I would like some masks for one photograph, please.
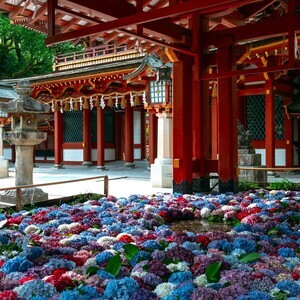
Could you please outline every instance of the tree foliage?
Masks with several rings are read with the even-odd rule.
[[[47,47],[45,44],[45,40],[46,36],[42,34],[21,26],[11,24],[9,19],[4,15],[0,13],[0,60],[1,64],[0,73],[0,79],[13,78],[19,78],[48,73],[52,71],[52,67],[55,55],[77,51],[83,48],[80,46],[75,46],[70,43],[64,43],[51,47]]]

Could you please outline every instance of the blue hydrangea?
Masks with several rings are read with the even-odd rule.
[[[59,219],[65,217],[70,217],[69,213],[64,212],[60,210],[54,210],[50,211],[50,212],[46,214],[46,217],[49,219]]]
[[[251,291],[247,294],[249,295],[242,295],[237,297],[236,300],[269,300],[273,299],[271,297],[268,293],[259,291]]]
[[[288,293],[289,296],[296,297],[299,295],[300,295],[300,286],[296,283],[290,280],[285,280],[281,282],[278,282],[276,285],[276,287],[279,289],[284,291]]]
[[[238,232],[251,231],[251,225],[242,223],[241,224],[234,226],[233,229],[234,231]]]
[[[284,248],[279,248],[277,252],[278,254],[279,255],[283,257],[295,257],[296,255],[295,251],[294,250],[294,249],[286,247],[282,247]]]
[[[64,268],[70,270],[74,269],[76,266],[75,262],[73,262],[73,261],[61,258],[62,259],[53,258],[52,257],[46,265],[45,263],[45,266],[53,270],[61,268]]]
[[[97,273],[98,276],[104,279],[114,279],[115,277],[111,274],[103,270],[98,270]]]
[[[103,252],[97,255],[96,255],[95,259],[97,263],[98,264],[100,265],[101,264],[108,261],[113,255],[113,253],[109,251],[103,251]]]
[[[40,247],[38,246],[34,246],[36,247],[30,247],[26,249],[26,254],[25,252],[26,257],[30,260],[33,260],[43,255],[44,254],[44,250]]]
[[[151,254],[145,251],[142,250],[138,252],[130,261],[131,266],[135,266],[138,262],[146,260],[149,260],[151,258]]]
[[[6,220],[6,216],[4,214],[0,213],[0,221],[5,220]]]
[[[125,277],[119,280],[116,279],[109,281],[104,292],[104,298],[107,299],[115,299],[130,300],[131,298],[131,294],[136,291],[139,287],[138,283],[132,278],[129,277]]]
[[[161,243],[160,245],[157,241],[153,240],[149,240],[147,241],[146,241],[141,245],[145,248],[151,250],[161,250],[162,248]]]
[[[3,233],[1,234],[0,235],[0,243],[4,245],[7,245],[9,242],[10,238],[7,234]]]
[[[233,243],[233,247],[236,249],[242,249],[246,251],[247,253],[251,253],[256,251],[256,243],[255,241],[244,238],[236,238]]]
[[[111,217],[105,217],[104,219],[103,217],[101,221],[102,225],[111,225],[117,222],[117,220],[115,218]]]
[[[23,286],[22,285],[18,291],[19,298],[20,297],[25,300],[30,300],[35,296],[43,297],[44,298],[49,299],[55,295],[57,291],[53,285],[47,283],[40,279],[36,279],[38,280],[34,280],[26,282]]]
[[[178,285],[179,284],[185,281],[191,280],[193,276],[191,272],[189,271],[184,271],[182,272],[176,272],[172,274],[169,278],[168,282],[173,283]]]
[[[207,247],[209,249],[217,249],[228,253],[232,251],[232,244],[226,240],[224,239],[222,240],[216,240],[209,243]]]
[[[154,287],[155,287],[161,283],[162,283],[162,281],[161,277],[158,276],[152,273],[147,273],[147,274],[142,277],[142,278],[146,284],[150,285]]]
[[[22,256],[17,256],[5,262],[1,269],[1,271],[7,274],[14,272],[25,272],[34,265],[33,264],[33,263],[26,258]]]
[[[185,241],[182,245],[182,247],[188,250],[192,251],[201,250],[200,244],[199,244],[195,242]]]

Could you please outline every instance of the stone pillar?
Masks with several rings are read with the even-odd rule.
[[[157,146],[158,144],[157,153],[157,157],[154,161],[154,164],[151,165],[151,180],[152,186],[157,187],[161,187],[168,188],[172,187],[172,144],[173,146],[172,137],[172,114],[170,113],[163,112],[155,115],[158,117],[158,139]]]
[[[3,145],[2,130],[3,124],[0,123],[0,178],[3,178],[8,177],[8,160],[5,159],[3,155]]]

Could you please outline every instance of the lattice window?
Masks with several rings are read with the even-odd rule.
[[[65,111],[64,114],[64,142],[67,143],[71,143],[82,142],[83,138],[83,124],[82,111]]]
[[[97,142],[97,110],[95,109],[93,109],[91,113],[91,128],[92,142],[95,143]]]
[[[276,95],[275,98],[275,138],[279,140],[283,140],[284,138],[284,98],[281,96]]]
[[[104,130],[105,128],[104,139],[105,143],[114,143],[115,141],[115,113],[113,110],[109,109],[105,109],[104,112]]]
[[[246,116],[247,130],[248,130],[252,133],[254,141],[255,140],[261,140],[265,139],[265,96],[263,95],[253,95],[251,96],[247,96],[246,99]]]

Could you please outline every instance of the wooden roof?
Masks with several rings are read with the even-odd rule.
[[[288,13],[288,0],[277,1],[273,0],[220,0],[144,0],[104,0],[98,1],[88,0],[84,1],[78,0],[0,0],[0,10],[9,13],[9,17],[14,22],[49,35],[47,42],[51,44],[65,40],[76,40],[84,38],[94,41],[106,43],[113,41],[118,45],[126,43],[134,47],[138,45],[152,53],[160,47],[172,47],[189,51],[193,46],[193,14],[209,19],[206,31],[222,31],[228,29],[233,29],[247,25],[261,22],[271,18],[285,17]],[[276,30],[273,25],[272,31]]]
[[[231,44],[236,47],[237,61],[238,66],[244,63],[243,69],[253,63],[256,55],[263,72],[269,70],[274,71],[285,69],[284,62],[289,60],[289,68],[293,68],[295,61],[294,51],[299,51],[298,43],[300,28],[300,0],[175,0],[84,0],[0,0],[0,11],[7,12],[13,22],[47,34],[46,44],[50,45],[65,41],[84,42],[86,46],[94,46],[98,44],[114,42],[116,46],[126,44],[128,49],[133,48],[141,49],[149,53],[169,49],[192,55],[198,55],[202,53],[210,54],[222,44]],[[216,65],[214,56],[207,56],[206,65]],[[242,74],[238,69],[235,73],[229,73],[225,76],[238,76]],[[269,48],[264,48],[267,43],[273,52],[267,53]],[[249,52],[249,48],[256,48],[255,52]],[[280,67],[274,66],[279,59]],[[249,69],[246,74],[254,73]],[[207,74],[206,79],[212,78]],[[275,59],[269,59],[275,55]]]

